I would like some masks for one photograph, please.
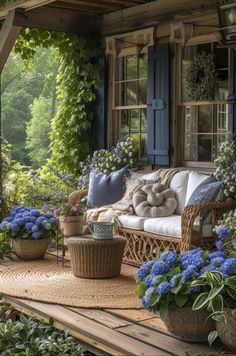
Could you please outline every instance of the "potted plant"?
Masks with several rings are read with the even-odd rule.
[[[84,203],[79,202],[81,203],[75,205],[71,205],[68,203],[63,204],[61,207],[54,210],[54,216],[55,218],[59,218],[61,229],[65,237],[75,236],[80,235],[83,233],[84,221],[84,216],[86,209],[83,204]]]
[[[156,258],[140,267],[137,273],[137,294],[141,299],[144,307],[158,313],[166,325],[168,330],[178,338],[188,341],[197,342],[205,342],[210,331],[214,329],[214,322],[210,319],[206,318],[210,315],[206,310],[192,311],[192,307],[201,290],[200,286],[192,286],[192,282],[201,276],[211,262],[211,254],[199,248],[179,254],[172,251],[166,251]]]
[[[9,216],[3,219],[0,225],[0,231],[4,236],[6,240],[10,240],[11,242],[13,252],[20,258],[24,260],[34,260],[43,258],[49,244],[51,238],[56,236],[58,227],[57,226],[57,222],[52,213],[44,213],[35,208],[28,208],[19,205],[12,208]]]
[[[218,239],[216,246],[218,250],[215,261],[218,265],[217,270],[207,271],[197,280],[193,282],[194,287],[201,286],[202,291],[194,302],[193,307],[194,310],[199,310],[203,308],[208,309],[211,313],[212,318],[216,321],[216,329],[210,333],[208,338],[210,345],[219,336],[222,342],[233,351],[236,351],[236,267],[236,209],[224,215],[219,226],[215,229],[219,240]]]
[[[214,328],[214,321],[217,320],[222,320],[222,309],[225,305],[231,307],[235,305],[236,292],[236,258],[222,251],[218,251],[222,248],[222,240],[217,241],[218,250],[213,252],[205,251],[199,248],[179,254],[171,251],[165,251],[158,257],[140,267],[137,273],[137,294],[142,300],[144,307],[160,314],[160,316],[165,323],[169,331],[177,337],[187,341],[200,342],[207,340],[208,335]],[[210,342],[215,334],[215,333],[209,335]],[[213,316],[213,321],[209,316],[216,312]],[[220,296],[225,293],[224,299]]]

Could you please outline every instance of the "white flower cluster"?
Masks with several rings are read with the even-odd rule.
[[[214,162],[216,166],[215,177],[223,183],[223,191],[227,198],[236,199],[236,144],[234,140],[230,139],[222,143],[219,148],[217,156]]]
[[[89,178],[89,174],[91,169],[95,169],[103,173],[108,174],[121,168],[127,165],[131,165],[134,163],[133,160],[134,150],[133,143],[133,139],[129,137],[124,140],[117,143],[115,147],[112,147],[111,151],[103,149],[94,152],[92,156],[88,156],[88,157],[85,161],[81,163],[82,176],[79,177],[79,188],[84,188],[88,186]]]

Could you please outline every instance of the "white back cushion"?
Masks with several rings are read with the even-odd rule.
[[[155,179],[156,171],[152,171],[154,172],[144,174],[135,172],[131,172],[130,177],[131,178],[133,178],[141,180],[151,180]]]
[[[185,205],[187,190],[189,175],[190,172],[188,171],[182,171],[177,173],[173,176],[173,177],[170,183],[170,187],[173,191],[174,189],[176,199],[178,204],[177,203],[177,207],[175,211],[175,214],[181,215],[182,211],[185,206]]]
[[[198,173],[198,172],[191,171],[189,174],[189,178],[188,182],[186,198],[185,204],[186,206],[193,192],[197,187],[197,186],[209,177],[208,175]]]

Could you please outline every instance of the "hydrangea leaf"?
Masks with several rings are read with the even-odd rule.
[[[175,301],[178,307],[181,308],[188,302],[189,298],[187,295],[180,294],[176,294],[178,295],[175,295]]]
[[[140,283],[139,283],[136,289],[136,293],[139,298],[142,298],[144,296],[145,292],[147,289],[146,285],[142,282]]]

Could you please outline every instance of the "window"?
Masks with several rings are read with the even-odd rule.
[[[218,48],[216,44],[210,43],[201,45],[193,46],[182,48],[181,73],[181,95],[180,102],[183,126],[183,145],[182,160],[184,165],[190,165],[195,162],[211,162],[219,144],[223,141],[228,130],[228,106],[227,102],[228,90],[228,48]],[[188,96],[185,79],[185,71],[189,61],[195,56],[203,52],[213,54],[217,75],[217,85],[218,89],[215,96],[212,100],[196,101],[191,101]]]
[[[113,107],[114,115],[114,119],[119,121],[119,137],[122,138],[128,135],[134,139],[135,155],[136,159],[140,162],[146,162],[147,158],[147,80],[147,53],[142,53],[140,54],[132,54],[122,57],[115,58],[115,72],[113,85],[114,89],[114,102]]]

